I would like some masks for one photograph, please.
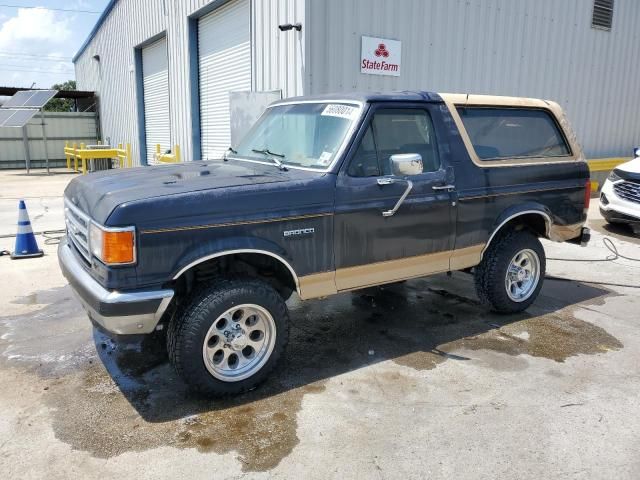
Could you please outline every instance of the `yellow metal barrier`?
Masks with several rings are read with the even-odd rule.
[[[587,161],[591,172],[608,172],[612,170],[619,165],[626,162],[630,160],[630,158],[604,158],[600,159],[592,159]]]
[[[131,146],[128,142],[123,149],[123,144],[118,144],[118,148],[116,152],[117,153],[116,158],[118,159],[120,168],[125,168],[125,162],[126,164],[126,168],[132,168],[131,150]]]
[[[79,149],[75,142],[71,147],[66,141],[64,151],[68,170],[71,169],[71,162],[73,159],[73,170],[78,172],[78,161],[80,161],[81,170],[83,174],[87,174],[87,162],[96,159],[117,159],[120,168],[131,167],[132,165],[130,144],[126,144],[124,148],[122,144],[118,144],[118,148],[102,149],[89,149],[85,148],[85,144],[81,143]]]
[[[155,157],[158,162],[165,163],[181,163],[180,149],[179,145],[175,145],[172,153],[161,153],[161,148],[159,144],[156,144],[156,150]]]

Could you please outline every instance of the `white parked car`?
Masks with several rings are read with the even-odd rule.
[[[620,165],[613,170],[603,185],[600,196],[600,212],[608,223],[626,223],[631,225],[636,234],[640,234],[640,147],[634,150],[635,159]]]

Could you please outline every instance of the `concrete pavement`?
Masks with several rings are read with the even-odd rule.
[[[45,258],[15,261],[0,257],[0,307],[0,470],[2,478],[38,479],[183,478],[389,478],[528,479],[551,478],[592,479],[638,479],[640,475],[640,328],[638,324],[640,261],[606,260],[610,253],[602,243],[604,227],[596,230],[589,248],[545,242],[549,275],[566,280],[547,280],[541,296],[527,313],[509,316],[489,314],[477,304],[470,275],[454,273],[307,302],[290,299],[292,330],[288,351],[270,381],[251,393],[220,402],[191,397],[154,345],[118,343],[93,330],[58,270],[54,245],[44,245]],[[613,237],[618,250],[627,256],[640,258],[640,248],[629,232],[617,231]],[[52,199],[61,194],[65,181],[47,186]],[[42,219],[60,229],[60,220],[50,209]],[[596,208],[591,207],[590,225],[600,221]],[[4,189],[0,204],[9,200]]]
[[[25,172],[16,170],[0,171],[0,237],[11,235],[16,233],[18,201],[22,199],[25,200],[34,231],[43,231],[64,229],[64,216],[62,192],[67,184],[76,174],[72,173],[66,173],[66,170],[58,170],[52,169],[53,174],[47,175],[34,169],[29,176]]]

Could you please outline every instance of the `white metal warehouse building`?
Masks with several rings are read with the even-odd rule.
[[[103,138],[113,144],[130,142],[140,164],[152,161],[156,143],[164,150],[180,144],[183,159],[219,158],[231,143],[230,92],[269,92],[270,98],[356,90],[419,90],[523,96],[556,100],[566,109],[588,157],[628,156],[640,139],[640,1],[634,0],[207,0],[112,0],[74,59],[78,89],[97,92]]]

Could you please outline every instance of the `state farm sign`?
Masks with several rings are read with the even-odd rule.
[[[362,39],[361,62],[361,73],[366,74],[381,75],[400,76],[401,72],[401,41],[380,38],[363,36]]]

